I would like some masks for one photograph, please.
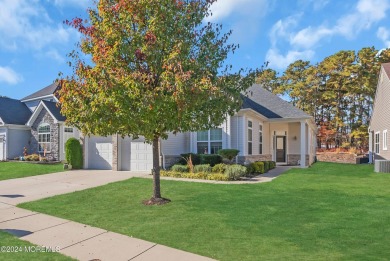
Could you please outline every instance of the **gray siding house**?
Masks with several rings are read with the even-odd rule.
[[[238,149],[240,152],[236,160],[239,163],[247,163],[259,160],[273,160],[280,164],[299,165],[306,168],[315,161],[316,141],[316,128],[313,118],[284,100],[264,89],[259,85],[253,85],[248,91],[248,95],[244,96],[242,108],[233,117],[228,117],[226,121],[217,128],[203,131],[174,134],[169,134],[168,140],[161,140],[161,164],[163,168],[167,168],[177,161],[182,153],[207,153],[212,154],[217,153],[219,149],[231,148]],[[152,167],[152,149],[151,145],[144,143],[144,139],[132,140],[128,138],[123,139],[117,136],[112,137],[94,137],[85,137],[85,166],[89,168],[123,170],[149,171]]]
[[[388,132],[390,131],[390,63],[386,63],[381,66],[376,92],[372,115],[369,128],[369,150],[373,156],[373,159],[381,159],[390,160],[390,151],[389,136]]]
[[[219,149],[234,148],[240,151],[236,161],[240,163],[247,163],[259,160],[272,160],[280,164],[299,165],[303,167],[309,166],[314,162],[316,145],[316,128],[313,118],[284,100],[264,89],[259,85],[253,85],[246,96],[242,96],[243,102],[242,107],[234,116],[228,117],[226,121],[218,127],[214,129],[174,134],[170,133],[167,140],[161,140],[161,167],[167,168],[176,162],[184,152],[215,154]],[[146,143],[142,137],[135,140],[129,137],[123,138],[116,135],[107,137],[82,135],[77,129],[66,125],[66,118],[62,116],[57,105],[58,100],[55,94],[60,86],[55,83],[26,97],[20,101],[14,100],[12,101],[23,110],[26,115],[18,124],[18,128],[23,129],[25,137],[17,142],[12,140],[8,133],[8,142],[4,148],[15,148],[15,155],[0,147],[0,159],[9,159],[22,154],[23,147],[27,147],[30,153],[38,153],[45,156],[51,160],[65,160],[65,142],[71,137],[79,138],[83,145],[84,155],[84,167],[91,169],[106,169],[130,171],[150,171],[152,167],[152,146]],[[0,138],[4,136],[1,125],[0,126]],[[10,105],[8,108],[11,114],[15,112]],[[6,127],[6,120],[2,126]],[[8,107],[3,103],[3,108]]]

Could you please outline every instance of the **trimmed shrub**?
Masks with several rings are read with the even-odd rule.
[[[210,173],[212,170],[211,166],[209,165],[211,164],[203,164],[201,165],[195,165],[194,168],[194,172],[196,173],[203,172]]]
[[[187,164],[186,158],[187,160],[191,154],[191,157],[193,165],[197,165],[201,164],[200,155],[198,154],[190,153],[187,153],[179,155],[182,157],[178,162],[178,164],[184,165],[188,165]]]
[[[212,168],[212,172],[217,173],[224,173],[226,169],[226,165],[222,163],[218,164],[217,164],[213,167]]]
[[[171,171],[160,170],[160,176],[164,177],[168,177],[181,178],[183,173],[179,172]]]
[[[222,163],[222,157],[220,155],[216,154],[199,154],[200,158],[200,164],[210,164],[211,167],[215,166],[217,164]],[[198,165],[196,164],[194,163],[194,165]]]
[[[264,171],[265,173],[269,171],[270,167],[269,169],[270,165],[268,161],[263,161],[264,165]]]
[[[74,138],[69,138],[66,143],[65,146],[65,154],[67,163],[71,165],[73,170],[74,169],[81,169],[83,166],[83,158],[82,147],[78,139]]]
[[[213,173],[215,174],[211,174],[206,178],[209,180],[223,181],[227,181],[229,180],[227,175],[226,174],[218,173]]]
[[[274,161],[269,161],[269,165],[270,169],[272,169],[276,168],[276,162]]]
[[[230,161],[231,161],[238,155],[239,151],[240,150],[232,149],[222,149],[218,151],[218,154],[222,156],[224,158],[229,160]]]
[[[198,173],[183,173],[181,177],[183,178],[194,179],[207,179],[209,174],[209,173],[204,172],[200,172]]]
[[[240,177],[245,176],[247,170],[246,167],[241,165],[236,164],[234,165],[228,165],[226,168],[225,173],[227,176],[229,180],[238,180]]]
[[[187,165],[173,165],[171,168],[172,171],[177,172],[183,173],[188,172],[189,172],[189,169]]]
[[[261,174],[265,173],[265,166],[264,162],[254,162],[256,173]]]
[[[257,161],[257,162],[250,163],[247,167],[247,172],[248,176],[251,176],[253,174],[263,174],[265,171],[264,166],[264,162]]]

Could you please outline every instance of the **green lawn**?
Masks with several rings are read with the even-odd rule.
[[[71,258],[58,253],[52,252],[53,253],[45,252],[37,252],[38,248],[34,245],[26,241],[21,240],[16,237],[9,234],[0,230],[0,260],[15,261],[25,260],[34,261],[66,261],[75,260]]]
[[[30,176],[52,173],[64,171],[63,168],[63,164],[37,164],[22,162],[0,162],[0,180],[4,180],[16,178],[20,178]]]
[[[141,200],[151,197],[152,180],[137,178],[100,187],[33,202],[22,204],[21,207],[99,227],[116,232],[222,260],[388,260],[390,253],[390,174],[373,174],[373,167],[368,165],[345,165],[326,163],[318,163],[308,169],[294,169],[270,183],[242,185],[208,184],[173,181],[162,181],[163,196],[170,198],[173,202],[162,206],[143,206]]]

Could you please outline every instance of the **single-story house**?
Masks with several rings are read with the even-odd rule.
[[[373,159],[390,160],[390,153],[389,138],[388,131],[390,131],[390,63],[386,63],[381,65],[380,73],[379,75],[376,92],[372,114],[369,129],[369,150],[371,155],[373,155]]]
[[[311,165],[315,161],[316,139],[316,128],[313,118],[284,100],[264,89],[259,85],[253,85],[246,96],[242,95],[243,101],[242,108],[233,116],[229,117],[219,128],[204,131],[180,133],[175,135],[170,133],[168,139],[161,141],[161,166],[166,169],[177,161],[182,153],[217,153],[219,149],[231,148],[238,149],[240,152],[236,160],[239,164],[259,160],[273,160],[280,164],[299,165],[303,167]],[[29,139],[14,141],[10,140],[7,145],[20,153],[16,156],[21,155],[23,147],[27,147],[30,153],[38,152],[53,160],[64,160],[64,143],[68,138],[75,137],[81,140],[84,150],[84,168],[141,171],[149,171],[152,167],[152,146],[144,142],[142,138],[135,140],[114,135],[109,137],[93,136],[84,136],[75,128],[66,126],[65,119],[57,105],[58,100],[55,93],[60,86],[55,83],[18,101],[14,100],[16,104],[23,105],[27,108],[29,116],[18,122],[19,126],[28,132]],[[5,153],[3,159],[12,158],[16,154],[9,154]],[[9,107],[9,111],[15,111]]]

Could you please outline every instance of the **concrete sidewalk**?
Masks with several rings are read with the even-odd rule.
[[[6,231],[34,244],[47,247],[58,248],[60,253],[81,260],[168,260],[212,260],[212,259],[150,242],[130,237],[98,228],[67,220],[15,207],[15,205],[21,203],[98,186],[134,177],[138,177],[148,175],[144,173],[82,170],[51,174],[10,180],[0,181],[0,229]]]

